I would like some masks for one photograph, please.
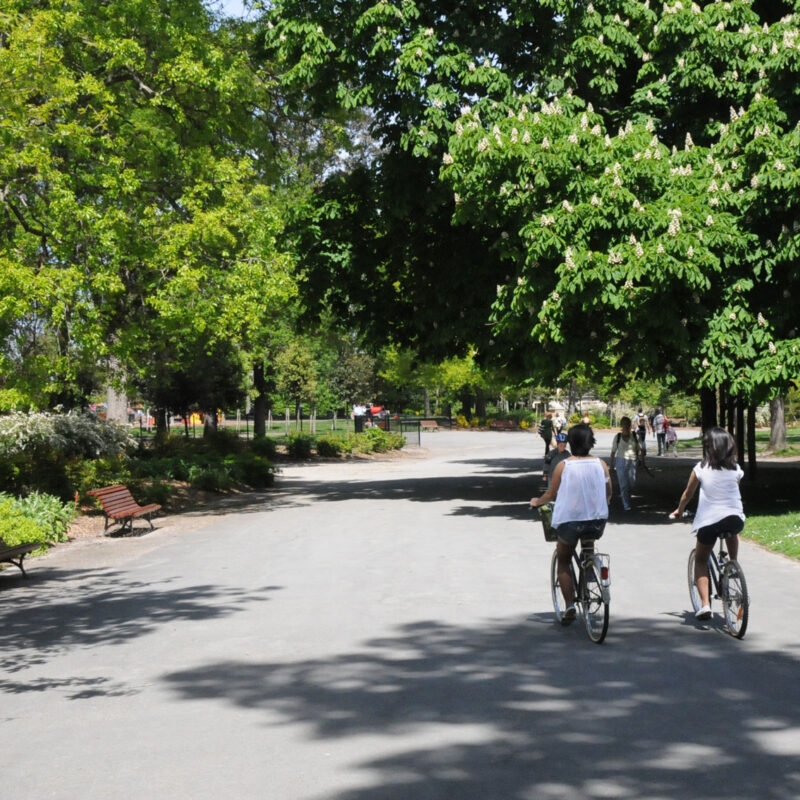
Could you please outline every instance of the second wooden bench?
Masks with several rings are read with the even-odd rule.
[[[152,531],[154,528],[151,516],[162,508],[160,504],[139,505],[132,496],[128,488],[123,485],[115,485],[87,492],[98,499],[106,515],[104,530],[108,528],[109,524],[120,523],[120,533],[126,530],[131,531],[133,520],[140,517],[145,517]]]

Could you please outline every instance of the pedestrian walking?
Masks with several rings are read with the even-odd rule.
[[[616,434],[612,443],[610,465],[610,469],[616,472],[624,511],[630,511],[632,491],[636,481],[636,468],[642,456],[642,452],[638,437],[632,431],[632,423],[629,417],[625,416],[621,418],[621,431]]]
[[[552,413],[547,412],[544,419],[543,419],[538,428],[538,432],[545,444],[545,450],[544,455],[547,456],[553,440],[554,428]]]
[[[653,421],[653,427],[655,430],[658,448],[658,455],[660,456],[664,454],[665,438],[664,422],[666,418],[660,408],[656,408]]]

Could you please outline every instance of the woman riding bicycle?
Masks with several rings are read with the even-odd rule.
[[[611,482],[607,465],[600,459],[588,454],[596,441],[590,427],[584,424],[578,424],[569,430],[567,436],[572,456],[558,464],[553,473],[549,489],[540,497],[531,499],[530,506],[537,507],[556,500],[551,523],[557,534],[558,579],[567,607],[561,624],[569,625],[576,618],[575,591],[569,568],[572,557],[579,540],[589,542],[601,537],[608,517],[608,506],[611,496]]]
[[[693,530],[698,538],[695,553],[695,581],[702,606],[696,613],[696,619],[705,620],[711,616],[707,562],[718,537],[726,539],[731,560],[736,560],[738,553],[738,533],[743,529],[745,520],[739,486],[743,473],[736,460],[736,444],[732,435],[724,429],[717,427],[708,430],[703,437],[704,459],[694,466],[678,506],[669,516],[674,519],[680,517],[699,486],[700,490],[697,510],[693,523]]]

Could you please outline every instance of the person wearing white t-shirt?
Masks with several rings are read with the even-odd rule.
[[[692,525],[697,538],[695,557],[695,581],[702,606],[696,613],[697,619],[708,619],[711,615],[709,595],[708,559],[718,538],[726,539],[730,558],[736,561],[738,553],[738,534],[743,530],[745,517],[743,509],[739,485],[743,473],[736,460],[736,443],[732,435],[724,429],[717,427],[708,430],[703,437],[704,457],[693,469],[678,506],[669,516],[674,519],[680,517],[699,486],[700,490],[697,511]]]
[[[570,429],[567,435],[571,456],[557,465],[547,490],[543,495],[530,501],[531,507],[539,507],[556,499],[551,523],[557,534],[557,570],[559,582],[567,606],[561,623],[568,626],[576,617],[574,585],[570,574],[569,566],[578,541],[587,542],[600,538],[603,534],[608,516],[608,506],[611,496],[611,481],[607,465],[600,459],[590,455],[595,439],[590,426],[580,423]]]

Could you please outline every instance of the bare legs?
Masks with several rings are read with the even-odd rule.
[[[558,541],[557,543],[558,575],[559,584],[567,606],[573,605],[575,601],[575,590],[569,568],[575,546]]]

